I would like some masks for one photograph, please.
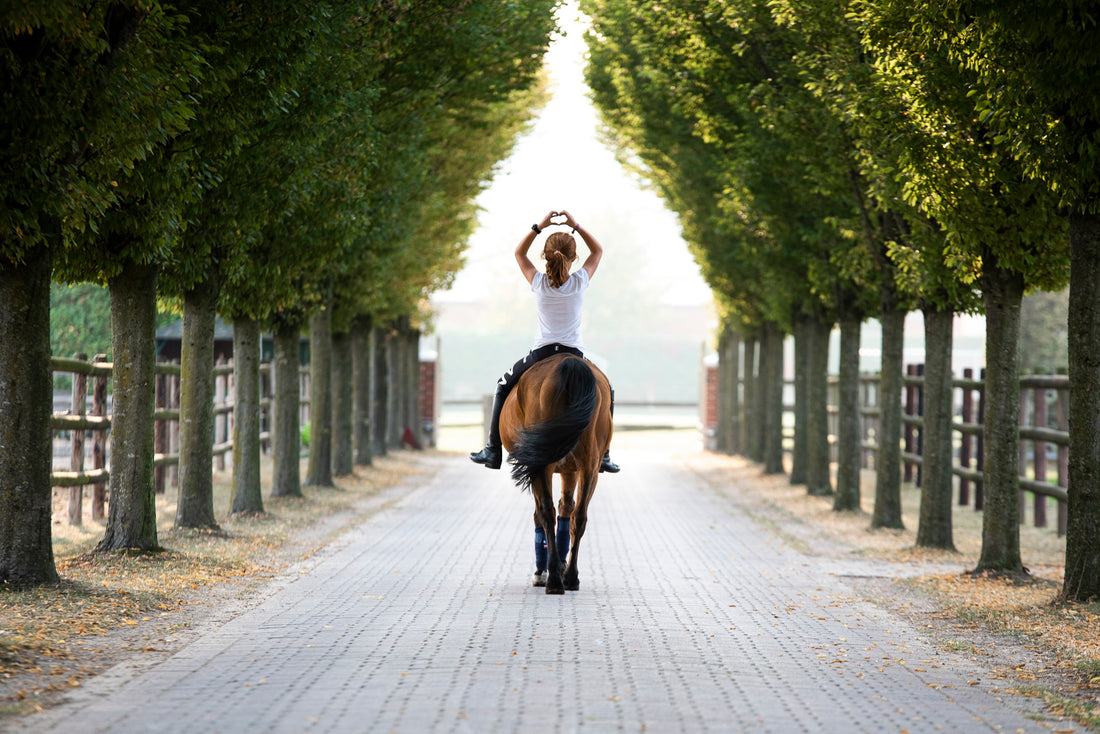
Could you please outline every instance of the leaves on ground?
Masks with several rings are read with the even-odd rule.
[[[54,491],[54,551],[61,584],[21,590],[0,589],[0,713],[23,714],[40,708],[46,694],[76,686],[103,666],[89,663],[89,654],[108,647],[110,635],[149,624],[178,625],[189,607],[203,604],[211,588],[230,585],[244,586],[274,576],[290,561],[312,552],[313,546],[286,551],[292,537],[329,516],[353,511],[357,502],[417,471],[412,460],[397,453],[338,481],[338,488],[305,487],[303,498],[265,498],[266,514],[226,518],[216,530],[174,529],[176,489],[157,497],[158,539],[165,551],[156,553],[111,552],[98,554],[94,549],[103,532],[103,524],[91,520],[87,505],[84,526],[69,527],[58,520],[67,517],[68,489]],[[215,508],[229,507],[230,475],[215,474]]]

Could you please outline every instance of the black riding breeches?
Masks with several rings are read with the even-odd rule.
[[[583,358],[583,354],[580,349],[555,343],[551,343],[532,350],[520,360],[515,363],[498,381],[498,386],[504,389],[505,397],[515,385],[523,373],[538,361],[559,353],[569,353]]]

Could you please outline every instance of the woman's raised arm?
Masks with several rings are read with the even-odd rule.
[[[541,230],[551,225],[551,217],[556,215],[556,212],[551,211],[544,216],[540,222],[532,226],[531,230],[527,232],[515,249],[515,257],[521,271],[529,284],[533,281],[534,276],[537,271],[536,267],[529,257],[528,252],[538,233],[535,229]]]

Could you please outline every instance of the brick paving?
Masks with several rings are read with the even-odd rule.
[[[1074,727],[1044,719],[1035,700],[994,694],[995,681],[973,661],[930,644],[904,621],[862,599],[844,580],[845,574],[889,574],[888,564],[836,563],[800,555],[749,518],[735,501],[715,493],[678,462],[654,453],[620,451],[621,474],[600,478],[581,552],[581,591],[550,597],[529,584],[533,564],[532,499],[512,487],[505,472],[490,472],[456,456],[425,457],[430,469],[396,501],[267,589],[263,602],[222,624],[202,630],[195,641],[160,663],[132,673],[120,668],[87,685],[80,699],[28,721],[32,729],[66,732],[527,732],[537,727],[562,732],[1072,732]]]

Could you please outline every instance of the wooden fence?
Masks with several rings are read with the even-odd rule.
[[[1048,500],[1055,501],[1056,531],[1064,536],[1067,524],[1069,379],[1066,375],[1035,375],[1020,378],[1019,449],[1020,521],[1025,523],[1029,499],[1031,504],[1031,520],[1036,527],[1048,527]],[[958,479],[958,504],[981,510],[983,505],[984,429],[984,369],[976,380],[972,369],[964,369],[962,378],[953,379],[953,473]],[[909,365],[903,380],[903,479],[920,487],[922,461],[923,365]],[[863,468],[873,468],[877,450],[876,437],[879,419],[880,380],[878,374],[865,374],[860,376],[861,464]],[[700,404],[703,429],[707,439],[714,437],[718,419],[717,366],[712,362],[705,362]],[[835,455],[838,409],[838,378],[830,375],[828,392],[829,440]],[[793,443],[794,406],[788,401],[793,392],[793,382],[787,380],[785,387],[784,445],[788,450]]]
[[[1020,381],[1019,450],[1020,498],[1020,519],[1024,521],[1029,493],[1031,497],[1033,522],[1036,527],[1048,526],[1048,498],[1056,502],[1057,533],[1064,534],[1066,529],[1068,473],[1068,412],[1069,386],[1068,377],[1063,375],[1023,376]],[[976,380],[972,369],[964,369],[962,379],[954,378],[953,422],[953,473],[958,479],[958,504],[981,510],[983,501],[983,469],[984,369]],[[922,461],[923,365],[910,365],[903,380],[903,462],[904,480],[919,486]],[[877,447],[879,375],[862,375],[860,392],[862,433],[861,454],[863,468],[872,468]],[[831,377],[829,406],[831,442],[836,435],[836,377]]]
[[[69,471],[60,470],[55,461],[51,481],[53,487],[69,487],[68,522],[74,526],[82,523],[84,487],[91,486],[91,510],[93,520],[104,520],[109,476],[109,432],[111,425],[108,391],[113,366],[101,353],[88,362],[82,354],[70,359],[53,357],[51,363],[52,372],[72,374],[71,407],[65,412],[54,412],[51,422],[56,455],[59,442],[67,442],[69,450]],[[155,368],[154,457],[154,480],[156,493],[163,493],[168,485],[178,486],[180,367],[178,363],[158,363]],[[232,362],[220,358],[214,370],[215,380],[214,414],[215,422],[214,468],[218,471],[226,470],[226,454],[232,451],[234,394]],[[261,446],[268,447],[270,443],[272,383],[270,363],[260,365],[261,379]],[[303,421],[308,421],[309,370],[305,367],[300,371]],[[89,382],[92,390],[91,413],[87,412]],[[86,441],[90,433],[92,443],[90,458]],[[93,467],[85,468],[89,457]]]

